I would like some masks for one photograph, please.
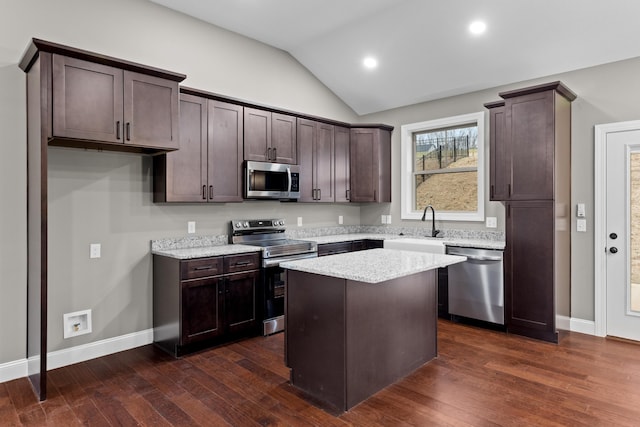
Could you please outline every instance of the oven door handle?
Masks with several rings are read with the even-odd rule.
[[[277,267],[282,262],[293,261],[302,259],[313,258],[317,258],[317,251],[313,252],[302,254],[298,254],[290,256],[283,257],[271,258],[263,259],[262,266],[266,268],[271,267]]]

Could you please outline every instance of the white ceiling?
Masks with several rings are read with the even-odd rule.
[[[582,68],[609,62],[640,56],[640,1],[635,0],[273,0],[150,0],[157,3],[287,51],[354,110],[360,115]],[[468,25],[475,19],[485,20],[488,28],[483,36],[474,36],[467,31]],[[376,56],[380,65],[374,70],[365,70],[361,62],[366,55]]]

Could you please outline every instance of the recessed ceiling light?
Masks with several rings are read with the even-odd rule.
[[[478,35],[484,33],[486,30],[486,25],[484,22],[480,21],[473,21],[469,26],[469,31],[473,34]]]
[[[364,64],[365,68],[372,69],[376,68],[378,64],[378,60],[373,57],[366,57],[363,61],[363,66]]]

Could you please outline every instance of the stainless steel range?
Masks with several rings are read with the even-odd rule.
[[[237,220],[231,221],[231,243],[257,246],[261,247],[263,272],[262,285],[264,298],[263,313],[263,335],[268,335],[284,330],[284,311],[285,289],[284,276],[285,270],[279,267],[280,262],[308,258],[317,257],[317,244],[313,242],[287,239],[284,219],[266,219],[262,220]]]

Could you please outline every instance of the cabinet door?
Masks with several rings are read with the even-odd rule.
[[[530,200],[553,199],[554,171],[554,91],[547,91],[507,99],[505,107],[505,123],[509,147],[511,182],[509,200]]]
[[[223,296],[222,287],[222,280],[218,277],[208,278],[185,281],[181,282],[181,314],[182,320],[181,343],[182,345],[215,337],[222,333],[222,329],[221,306],[220,301]]]
[[[505,296],[506,320],[508,331],[514,333],[554,342],[558,341],[555,327],[554,244],[554,201],[524,201],[507,203],[505,263]]]
[[[296,117],[278,113],[272,113],[272,133],[271,142],[272,154],[271,159],[276,162],[290,164],[297,164],[297,140]]]
[[[243,124],[243,110],[242,106],[218,101],[210,100],[208,106],[208,132],[209,136],[208,163],[208,197],[210,201],[219,202],[242,202]]]
[[[258,270],[249,272],[232,274],[225,276],[225,322],[227,330],[230,334],[249,332],[255,331],[258,325],[257,308],[257,285],[259,274]]]
[[[351,202],[391,202],[391,145],[390,132],[382,129],[372,128],[351,128],[350,153]]]
[[[190,95],[182,94],[180,98],[180,146],[178,150],[154,157],[154,202],[206,202],[208,196],[207,181],[207,99]]]
[[[125,142],[139,146],[177,149],[179,145],[178,123],[179,119],[179,96],[178,83],[161,78],[133,72],[124,71],[124,113],[125,127],[124,132]]]
[[[334,185],[334,126],[322,123],[317,123],[316,143],[313,154],[314,158],[316,201],[321,202],[335,202]]]
[[[508,153],[508,144],[505,133],[505,111],[504,104],[490,108],[490,200],[495,201],[501,201],[508,200],[509,196],[511,174]]]
[[[52,111],[53,129],[53,136],[58,137],[120,143],[124,142],[123,127],[123,71],[120,69],[54,54],[53,59],[52,93],[53,103]]]
[[[267,111],[245,107],[244,110],[244,160],[257,161],[270,161],[272,156],[271,151],[271,113]]]
[[[315,175],[316,171],[314,167],[314,158],[313,154],[316,137],[316,122],[311,120],[302,119],[298,119],[297,124],[297,136],[299,151],[298,157],[300,169],[300,195],[299,202],[314,202],[316,198],[316,193],[315,184],[316,180]]]
[[[348,202],[350,197],[350,175],[349,152],[349,148],[350,132],[348,128],[335,126],[334,129],[334,176],[335,202]]]

